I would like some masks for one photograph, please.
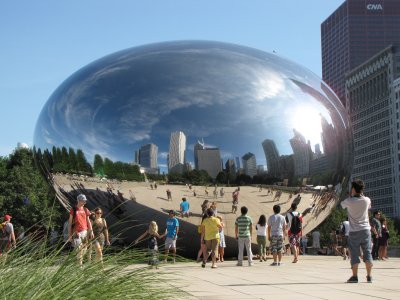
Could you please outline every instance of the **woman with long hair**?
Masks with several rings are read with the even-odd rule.
[[[102,217],[102,209],[98,206],[94,211],[94,217],[92,214],[92,228],[94,236],[94,238],[91,244],[95,248],[96,254],[96,260],[102,262],[103,258],[103,252],[104,244],[109,245],[110,245],[108,229],[106,220]],[[91,253],[91,249],[90,247],[89,253]]]
[[[202,224],[204,220],[205,219],[207,218],[207,214],[203,214],[202,217],[202,219],[200,224],[198,227],[198,232],[200,236],[200,248],[198,252],[197,258],[197,262],[201,262],[202,260],[201,258],[202,256],[205,257],[207,251],[205,241],[201,239],[202,231]]]
[[[266,239],[267,233],[266,218],[264,214],[263,214],[259,217],[259,221],[256,225],[257,237],[257,243],[259,247],[259,250],[260,262],[268,260],[266,258]]]

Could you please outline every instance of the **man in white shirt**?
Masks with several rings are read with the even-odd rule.
[[[371,229],[369,221],[368,211],[371,206],[371,200],[367,197],[363,196],[364,182],[359,179],[355,179],[351,184],[351,196],[343,201],[342,201],[341,206],[347,209],[349,222],[349,248],[351,259],[352,276],[348,279],[348,283],[358,283],[358,266],[360,262],[360,246],[363,253],[363,259],[365,263],[367,272],[367,282],[371,283],[372,281],[371,273],[372,267],[371,242]]]

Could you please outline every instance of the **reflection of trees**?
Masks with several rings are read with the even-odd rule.
[[[76,152],[72,147],[67,150],[66,146],[61,148],[53,146],[52,151],[46,150],[42,153],[41,149],[34,149],[34,153],[36,161],[40,163],[42,168],[45,173],[53,172],[72,173],[88,175],[93,175],[93,170],[91,166],[87,161],[85,156],[82,150],[78,148]]]
[[[94,172],[99,176],[106,176],[111,179],[125,180],[142,181],[144,180],[144,176],[140,172],[139,166],[118,161],[114,162],[107,158],[103,159],[99,154],[95,154],[93,168],[88,162],[82,150],[77,148],[76,152],[72,147],[67,150],[66,146],[61,148],[53,146],[52,151],[48,151],[47,149],[42,153],[41,149],[34,149],[35,155],[35,159],[39,162],[45,173],[55,172],[66,173],[71,173],[92,176]]]

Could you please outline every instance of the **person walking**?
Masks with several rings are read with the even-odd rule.
[[[247,216],[248,210],[246,206],[242,206],[241,209],[241,216],[238,217],[235,222],[235,236],[238,241],[238,261],[237,266],[242,266],[243,258],[243,249],[245,246],[248,258],[248,265],[251,266],[253,265],[251,246],[252,228],[253,223],[251,217]]]
[[[257,237],[257,242],[259,249],[259,254],[260,262],[268,260],[266,258],[266,247],[267,231],[266,216],[263,214],[259,217],[259,221],[256,225]]]
[[[316,230],[312,232],[312,246],[314,254],[318,254],[319,250],[321,249],[320,244],[320,232],[317,230]]]
[[[92,224],[94,239],[91,244],[95,247],[96,255],[96,260],[102,262],[103,260],[103,253],[104,245],[105,245],[109,246],[110,244],[108,228],[106,220],[102,217],[102,209],[98,206],[94,211],[95,217]]]
[[[212,264],[211,268],[217,268],[216,261],[218,255],[219,239],[220,237],[219,232],[222,228],[222,225],[219,219],[215,217],[212,209],[208,208],[206,212],[207,217],[202,223],[203,228],[202,229],[202,235],[201,239],[205,241],[207,251],[206,255],[203,255],[203,260],[202,267],[205,268],[207,260],[209,255],[211,254]]]
[[[349,283],[358,283],[358,266],[360,262],[360,248],[362,249],[363,255],[363,260],[366,266],[367,276],[367,282],[371,284],[372,280],[371,274],[373,263],[372,265],[371,244],[371,227],[369,223],[368,211],[371,206],[371,200],[363,195],[363,191],[365,186],[363,181],[359,179],[355,179],[351,184],[351,196],[343,201],[341,203],[342,208],[347,209],[349,222],[349,248],[351,259],[352,276],[346,281]]]
[[[87,200],[86,196],[83,194],[79,194],[77,197],[77,203],[76,207],[71,208],[69,218],[69,222],[68,239],[78,251],[77,258],[78,258],[78,262],[81,267],[83,266],[83,257],[86,252],[88,244],[88,235],[90,240],[94,238],[91,222],[89,218],[90,214],[89,210],[85,207]]]
[[[180,213],[182,218],[185,217],[189,218],[190,214],[190,205],[185,196],[184,198],[183,196],[182,201],[180,204]]]
[[[14,227],[11,221],[12,216],[11,216],[7,214],[4,217],[4,221],[0,225],[0,256],[5,255],[6,255],[11,248],[11,246],[16,247],[16,240],[15,236]]]
[[[235,213],[235,215],[237,211],[239,198],[239,194],[240,188],[238,187],[232,194],[232,213]]]
[[[270,241],[270,245],[272,252],[274,261],[270,266],[281,266],[281,262],[283,249],[284,245],[284,238],[287,234],[287,227],[285,217],[280,215],[281,207],[278,205],[274,205],[273,210],[274,214],[269,217],[268,222],[268,240]]]
[[[166,230],[164,235],[166,236],[165,245],[165,254],[164,263],[168,263],[167,262],[169,251],[171,249],[173,253],[173,263],[175,263],[176,259],[176,241],[178,236],[179,228],[179,222],[177,218],[175,216],[174,210],[170,210],[169,213],[169,217],[166,222]]]

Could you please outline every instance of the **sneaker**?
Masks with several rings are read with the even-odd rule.
[[[277,266],[283,266],[284,264],[285,263],[278,262]]]
[[[254,266],[254,263],[253,262],[249,262],[248,264],[249,268],[250,266]]]
[[[347,283],[358,283],[358,277],[357,276],[354,276],[350,277],[347,281]]]
[[[205,262],[202,262],[202,266],[201,264],[202,268],[205,268],[206,264]]]
[[[260,259],[260,262],[263,262],[263,259]]]
[[[242,263],[239,262],[235,265],[238,266],[242,266]]]
[[[366,276],[367,280],[368,283],[372,283],[372,277],[370,276]]]
[[[269,265],[271,266],[278,266],[278,263],[276,262],[274,262]]]

